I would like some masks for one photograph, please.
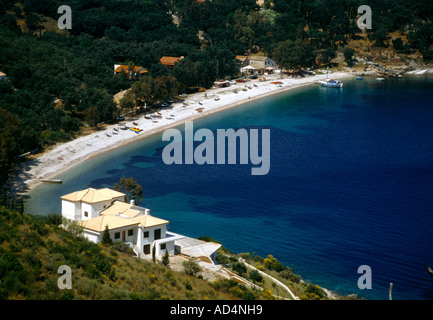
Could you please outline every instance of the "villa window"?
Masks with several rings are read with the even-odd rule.
[[[161,229],[158,229],[154,230],[154,240],[162,239],[161,238]]]
[[[86,210],[84,213],[85,218],[86,217],[88,217],[88,212]]]
[[[129,229],[131,230],[128,230],[128,236],[133,236],[133,229]]]
[[[160,247],[161,250],[165,250],[166,248],[166,244],[164,243],[165,244],[161,244]]]
[[[114,238],[116,239],[120,239],[120,232],[118,232],[114,234]]]
[[[143,231],[143,238],[148,238],[149,236],[149,231],[145,231],[144,233]]]

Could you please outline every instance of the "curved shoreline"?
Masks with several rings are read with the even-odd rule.
[[[119,124],[110,125],[101,130],[77,138],[71,141],[58,144],[33,159],[23,162],[18,168],[8,183],[9,187],[14,193],[25,195],[42,184],[41,179],[52,179],[89,159],[93,158],[140,140],[161,132],[165,130],[182,124],[186,121],[190,121],[232,108],[263,98],[307,85],[316,84],[318,80],[323,79],[325,75],[318,75],[301,78],[287,78],[281,79],[279,74],[266,76],[266,81],[253,80],[249,82],[237,84],[230,87],[209,89],[204,92],[192,94],[185,99],[186,106],[181,103],[172,104],[172,108],[160,111],[162,119],[147,120],[141,114],[138,119],[127,120],[127,125],[143,128],[143,131],[137,134],[129,130],[122,130],[114,131],[114,128],[118,128]],[[346,78],[352,76],[350,72],[330,73],[334,78]],[[282,82],[281,87],[271,84],[272,80]],[[197,108],[203,108],[203,112],[198,112]],[[131,121],[136,122],[134,126]]]

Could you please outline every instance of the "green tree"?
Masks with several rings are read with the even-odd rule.
[[[264,266],[267,268],[271,270],[274,270],[278,272],[279,272],[285,269],[281,262],[279,262],[276,258],[271,255],[268,255],[267,258],[264,259]]]
[[[20,200],[20,205],[19,212],[21,215],[24,214],[24,200],[22,197]]]
[[[347,47],[345,47],[343,51],[344,56],[345,60],[346,63],[350,66],[352,65],[353,61],[353,56],[355,52],[355,50],[351,48]]]
[[[247,271],[247,269],[244,263],[236,261],[236,262],[233,263],[232,266],[233,271],[241,275],[245,274]]]
[[[0,171],[0,176],[6,177],[8,171],[15,162],[16,158],[20,151],[19,142],[17,138],[20,134],[19,125],[19,121],[17,117],[6,110],[0,108]],[[4,181],[2,177],[1,181]]]
[[[401,38],[399,37],[398,37],[393,40],[392,41],[393,48],[394,48],[396,52],[404,52],[406,49],[404,44]]]
[[[88,108],[85,112],[85,119],[87,123],[91,126],[96,128],[98,125],[100,118],[99,112],[97,108],[95,106]]]
[[[112,245],[113,243],[113,242],[110,236],[109,229],[108,225],[106,225],[104,230],[101,243],[105,245]]]
[[[179,88],[177,81],[174,77],[162,75],[163,76],[159,76],[153,80],[153,83],[154,97],[156,101],[166,101],[178,95],[178,86]]]
[[[321,51],[320,54],[320,62],[325,63],[323,64],[329,65],[330,61],[336,57],[336,50],[332,47],[327,47],[327,48]]]
[[[294,41],[288,40],[278,44],[273,53],[274,58],[277,64],[282,68],[287,70],[293,68],[298,69],[304,67],[310,67],[314,61],[314,57],[312,47],[307,44],[302,43],[302,41],[298,40]]]
[[[114,184],[114,189],[117,191],[125,193],[125,201],[127,202],[131,202],[129,201],[134,200],[136,204],[140,203],[144,197],[142,187],[141,185],[137,183],[133,177],[125,178],[127,177],[122,177],[119,183]]]
[[[165,267],[169,267],[170,266],[170,262],[168,250],[166,250],[162,258],[162,262]]]
[[[153,245],[152,250],[152,260],[155,264],[156,260],[156,245]]]
[[[256,282],[261,282],[263,281],[263,277],[262,276],[258,271],[254,269],[249,272],[249,277],[253,282],[258,283]]]
[[[384,47],[386,46],[386,42],[389,38],[389,36],[387,34],[386,28],[382,26],[380,26],[377,30],[372,33],[370,37],[371,40],[375,41],[375,45],[379,47]]]

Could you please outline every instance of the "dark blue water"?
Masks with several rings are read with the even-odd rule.
[[[65,184],[44,186],[33,191],[27,205],[28,212],[43,214],[60,211],[60,195],[89,187],[111,187],[123,176],[132,176],[143,186],[145,197],[142,203],[156,216],[169,220],[171,231],[195,237],[207,235],[219,240],[234,252],[253,252],[262,256],[272,254],[307,280],[342,294],[354,293],[369,299],[388,299],[389,282],[393,283],[393,299],[433,299],[433,277],[427,273],[426,265],[433,265],[433,78],[410,77],[382,82],[370,78],[363,81],[346,80],[343,90],[310,86],[254,102],[194,122],[194,129],[207,128],[214,131],[219,128],[271,128],[271,169],[267,176],[251,176],[251,165],[165,165],[160,157],[166,142],[162,142],[160,134],[97,158],[60,176]],[[372,270],[372,290],[358,290],[358,269],[360,265],[369,265]]]

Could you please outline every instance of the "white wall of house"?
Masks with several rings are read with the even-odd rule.
[[[94,217],[93,214],[93,207],[91,204],[85,203],[83,202],[81,205],[81,211],[80,220],[86,220]]]
[[[273,67],[275,70],[277,67],[277,66],[274,60],[273,60],[269,58],[268,57],[265,61],[265,66],[264,66],[265,68],[269,67]]]
[[[81,220],[85,220],[90,219],[96,217],[98,217],[100,212],[110,206],[112,202],[111,200],[110,200],[102,202],[96,203],[91,204],[83,202],[81,206]],[[86,217],[86,213],[87,211],[87,215]]]
[[[139,228],[137,236],[137,246],[144,252],[146,251],[144,247],[149,245],[149,254],[152,254],[152,249],[155,244],[155,241],[159,240],[155,238],[155,231],[159,229],[161,233],[161,235],[160,239],[165,239],[166,237],[166,225],[157,225],[159,226],[155,226],[146,228]],[[155,247],[156,251],[156,256],[159,256],[159,247],[158,245]],[[174,253],[174,243],[173,246],[172,252]]]
[[[169,241],[165,239],[160,240],[156,241],[155,240],[154,246],[155,244],[156,250],[155,254],[156,256],[160,256],[164,255],[165,251],[169,251],[167,252],[171,255],[174,255],[174,240],[171,240]],[[165,244],[165,249],[163,249],[163,247]]]
[[[137,226],[130,226],[128,227],[120,228],[109,231],[110,237],[113,242],[130,242],[134,244],[138,243],[137,242],[138,228]],[[83,234],[90,242],[98,243],[102,241],[103,233],[105,231],[98,232],[87,229],[83,229]]]
[[[79,220],[81,216],[81,203],[79,202],[73,202],[65,200],[62,200],[62,216],[72,221]]]
[[[99,233],[91,230],[85,229],[83,231],[83,236],[89,240],[90,241],[97,244],[97,243],[101,242],[102,238],[102,234]]]
[[[110,230],[110,236],[113,242],[119,241],[122,242],[130,242],[134,244],[138,243],[137,242],[138,228],[135,224],[135,226],[130,226],[122,228],[118,228],[113,230]]]
[[[152,255],[152,249],[154,245],[156,258],[162,256],[166,250],[173,256],[175,248],[174,240],[167,238],[166,240],[166,225],[159,225],[146,228],[135,226],[129,226],[127,227],[114,229],[109,231],[111,240],[114,242],[130,242],[136,245],[144,252],[144,246],[149,245],[149,250],[148,254]],[[90,242],[98,243],[102,241],[103,231],[97,232],[88,229],[84,229],[83,234]],[[161,230],[161,239],[155,239],[155,230]]]
[[[166,225],[159,225],[157,226],[156,226],[145,228],[142,229],[143,235],[143,239],[147,239],[150,242],[152,242],[156,240],[155,237],[155,231],[159,229],[161,230],[161,239],[166,237]],[[147,231],[149,235],[146,237],[144,237],[144,236]]]
[[[104,210],[110,206],[112,202],[117,200],[123,202],[125,197],[121,196],[110,200],[91,204],[87,203],[78,201],[79,202],[75,202],[64,200],[62,200],[62,216],[66,217],[67,219],[72,220],[78,221],[90,219],[99,216],[100,212]],[[85,215],[87,211],[87,216]]]

